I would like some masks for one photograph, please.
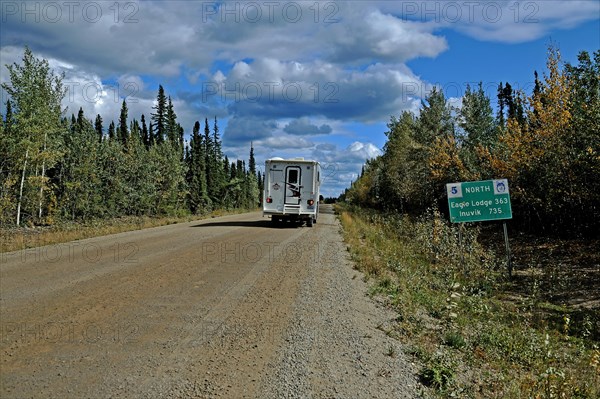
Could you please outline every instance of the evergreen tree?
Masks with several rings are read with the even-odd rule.
[[[209,197],[213,202],[218,203],[218,194],[216,188],[216,179],[215,148],[212,136],[210,130],[207,117],[205,118],[204,137],[204,152],[205,158],[206,178],[206,182],[207,192]]]
[[[490,100],[485,94],[482,83],[480,83],[476,91],[471,91],[471,87],[467,85],[466,93],[463,98],[463,105],[460,111],[460,117],[459,124],[465,133],[464,144],[472,150],[478,145],[488,146],[494,143],[496,139],[493,112],[491,107]]]
[[[505,106],[504,93],[503,84],[501,81],[497,89],[498,110],[497,113],[497,126],[502,129],[505,127]]]
[[[508,119],[516,119],[517,112],[516,108],[516,104],[513,90],[511,85],[507,81],[503,90],[503,94],[504,103],[507,109],[507,115]]]
[[[114,140],[116,135],[115,128],[115,126],[114,121],[111,121],[111,122],[108,129],[108,136],[109,140]]]
[[[253,144],[251,141],[251,146],[249,160],[249,171],[252,175],[256,175],[256,163],[255,161]]]
[[[145,145],[147,149],[150,145],[150,136],[146,122],[144,113],[143,115],[142,113],[141,120],[141,130],[142,141],[144,145]]]
[[[159,86],[157,97],[156,104],[153,108],[156,112],[151,114],[151,119],[153,123],[155,131],[155,136],[154,141],[157,143],[161,143],[164,141],[167,130],[167,99],[163,88],[161,84]]]
[[[179,145],[182,149],[183,148],[184,142],[184,135],[185,131],[183,127],[178,123],[177,122],[178,140],[178,147]]]
[[[100,114],[97,114],[94,125],[95,131],[99,142],[101,142],[103,138],[103,122],[102,118]]]
[[[128,138],[128,142],[131,141],[138,141],[143,142],[142,131],[138,121],[134,118],[131,122],[129,132],[130,130],[130,134]]]
[[[119,131],[119,139],[125,148],[127,145],[127,141],[129,136],[127,120],[128,118],[128,108],[125,100],[123,100],[121,109],[120,113],[119,124],[118,133]]]
[[[12,103],[9,98],[6,103],[6,115],[4,121],[3,119],[4,127],[4,134],[10,135],[11,133],[12,127],[14,124],[14,117],[12,109]]]
[[[253,209],[258,205],[259,201],[259,179],[257,178],[253,144],[251,142],[248,171],[246,176],[247,186],[248,204],[248,208]]]
[[[101,187],[103,183],[99,177],[100,173],[97,160],[98,148],[103,143],[98,137],[97,128],[98,123],[93,124],[85,116],[81,107],[75,121],[71,120],[72,125],[69,134],[64,134],[63,141],[63,153],[55,171],[49,171],[53,185],[58,188],[56,195],[56,201],[61,217],[73,220],[97,216],[103,213],[99,210],[105,205],[101,193]]]
[[[243,179],[245,175],[245,165],[243,160],[237,160],[236,169],[237,173],[236,177],[240,179]]]
[[[237,178],[236,162],[232,162],[230,168],[230,180]]]
[[[148,135],[149,145],[152,146],[156,144],[154,131],[153,130],[153,124],[150,124],[149,127]]]
[[[71,133],[71,135],[75,135],[77,132],[77,119],[74,114],[71,114],[71,120],[70,122],[69,129]]]
[[[14,157],[18,154],[17,147],[18,137],[14,134],[12,130],[15,122],[10,99],[6,103],[6,113],[5,118],[0,118],[0,210],[0,225],[12,218],[10,214],[12,208],[10,204],[14,204],[14,197],[11,183],[16,177],[16,171],[14,167],[20,161]]]
[[[262,173],[259,169],[257,172],[257,181],[258,189],[259,201],[259,205],[261,204],[263,199],[264,185]]]
[[[230,164],[227,156],[226,154],[223,160],[223,167],[225,179],[227,182],[230,178]]]
[[[435,86],[431,92],[422,103],[422,109],[419,118],[415,138],[418,142],[424,145],[430,145],[436,137],[440,137],[444,135],[454,135],[454,129],[450,109],[447,104],[443,92]]]
[[[223,160],[222,145],[219,134],[219,130],[216,115],[214,119],[213,130],[213,160],[214,170],[213,177],[214,175],[213,183],[214,187],[213,190],[213,194],[217,199],[216,203],[219,204],[219,202],[223,197],[223,191],[225,187],[226,183],[226,176],[224,175]]]
[[[165,128],[168,141],[173,145],[177,145],[178,141],[179,134],[179,130],[177,122],[177,117],[174,110],[172,102],[170,95],[168,98],[166,112],[166,126]]]
[[[206,160],[204,152],[204,147],[203,138],[200,132],[200,124],[197,120],[194,125],[192,135],[190,139],[190,147],[188,159],[188,173],[189,201],[190,209],[192,213],[196,213],[205,207],[209,204],[206,187],[206,175],[205,164]]]

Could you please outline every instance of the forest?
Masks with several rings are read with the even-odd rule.
[[[467,89],[460,108],[452,108],[442,92],[434,88],[422,103],[420,113],[404,112],[388,121],[387,141],[382,155],[367,162],[358,178],[342,196],[338,209],[350,255],[371,285],[370,292],[397,312],[397,319],[382,331],[408,345],[407,353],[420,363],[419,380],[439,398],[598,398],[600,394],[600,237],[600,51],[579,53],[577,64],[563,63],[558,48],[549,47],[546,70],[541,75],[534,71],[535,84],[531,93],[513,89],[511,83],[498,83],[495,108],[481,85]],[[509,232],[505,251],[502,227],[496,222],[454,224],[449,221],[446,187],[448,183],[508,178],[513,218],[505,223]]]
[[[184,129],[178,122],[171,98],[160,85],[155,104],[149,116],[132,117],[128,112],[127,102],[124,98],[117,123],[98,114],[92,120],[82,109],[68,117],[61,103],[67,91],[63,83],[64,75],[58,75],[51,69],[47,60],[36,58],[32,51],[26,47],[21,64],[7,65],[10,81],[1,85],[9,96],[0,128],[0,224],[4,226],[52,225],[64,221],[81,221],[129,216],[148,216],[204,214],[217,209],[255,209],[259,203],[262,179],[255,163],[253,148],[250,148],[248,164],[242,160],[231,162],[223,153],[217,118],[210,122],[205,117],[203,130],[200,121],[195,122],[189,140],[184,140]]]
[[[393,116],[388,124],[387,141],[382,155],[367,162],[358,178],[342,196],[349,203],[366,207],[421,216],[432,207],[447,215],[446,183],[506,178],[509,182],[513,212],[512,226],[526,232],[553,236],[586,237],[597,235],[600,229],[600,51],[578,53],[578,64],[563,63],[558,48],[549,46],[546,70],[542,77],[534,71],[535,84],[532,93],[514,90],[509,82],[498,85],[496,113],[482,85],[467,88],[459,110],[450,106],[442,91],[434,88],[422,103],[419,115],[406,111],[397,117]]]

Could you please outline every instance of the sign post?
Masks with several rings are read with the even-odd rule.
[[[503,220],[503,229],[507,254],[507,259],[509,276],[512,276],[512,269],[507,229],[505,219],[512,219],[512,213],[508,183],[507,179],[454,183],[450,183],[446,185],[447,191],[450,219],[452,223],[458,223],[499,220]]]

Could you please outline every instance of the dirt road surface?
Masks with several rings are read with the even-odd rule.
[[[401,398],[419,397],[414,367],[403,355],[398,342],[386,336],[380,327],[395,316],[369,299],[360,273],[354,271],[339,233],[340,226],[330,207],[324,206],[316,226],[275,228],[259,213],[243,214],[112,235],[0,255],[0,398]]]

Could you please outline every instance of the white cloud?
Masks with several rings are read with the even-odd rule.
[[[314,147],[314,143],[310,142],[309,140],[299,137],[284,135],[275,135],[277,136],[270,137],[262,141],[257,142],[257,145],[264,145],[276,149],[301,149],[310,148]]]
[[[449,1],[396,2],[380,1],[373,5],[385,12],[389,13],[404,21],[411,21],[423,24],[433,31],[443,28],[454,29],[478,40],[508,43],[520,43],[535,40],[546,36],[555,29],[570,29],[584,22],[598,19],[600,12],[600,3],[596,0],[561,1],[529,1],[517,2],[510,0],[484,0],[467,2]]]
[[[247,143],[253,140],[265,139],[271,137],[274,131],[279,128],[276,121],[253,117],[234,117],[229,119],[223,137],[224,144],[230,146],[234,146],[241,143]]]
[[[382,13],[378,10],[372,10],[364,14],[364,7],[357,7],[356,11],[357,15],[356,20],[348,24],[339,24],[333,31],[329,44],[333,50],[330,59],[337,62],[370,62],[374,60],[391,62],[396,63],[419,57],[434,57],[448,48],[445,38],[431,34],[431,28],[426,24],[403,20],[392,15]]]
[[[285,126],[283,130],[287,133],[297,135],[323,135],[331,133],[332,129],[330,125],[326,124],[321,124],[320,126],[311,123],[309,118],[303,117],[291,121]]]
[[[351,119],[361,121],[375,121],[384,119],[405,109],[413,109],[415,100],[420,99],[430,86],[418,78],[405,65],[374,64],[362,70],[349,69],[318,61],[304,63],[280,61],[260,58],[251,63],[239,62],[222,82],[208,82],[204,96],[208,101],[217,98],[222,101],[230,101],[229,111],[234,115],[270,118],[297,118],[317,115],[332,119]]]

